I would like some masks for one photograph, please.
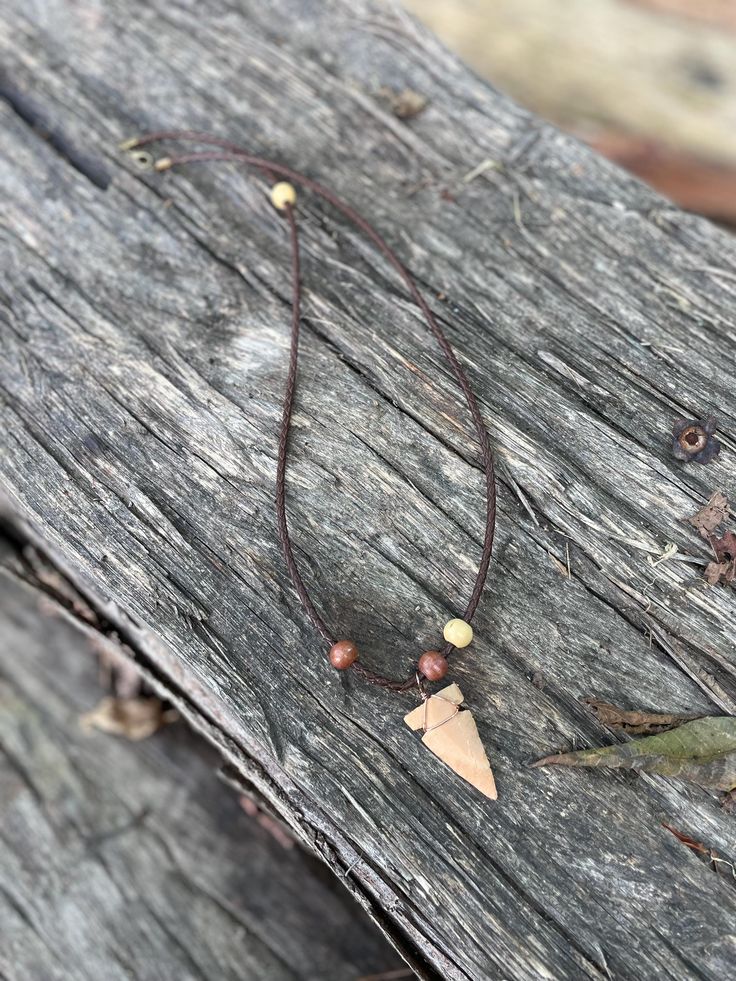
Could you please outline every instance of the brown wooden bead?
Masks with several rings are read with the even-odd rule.
[[[331,648],[329,652],[329,659],[332,666],[338,670],[344,670],[350,667],[358,658],[358,649],[356,644],[350,640],[342,640],[335,643]]]
[[[426,651],[420,657],[418,663],[418,670],[430,681],[437,681],[445,677],[449,667],[447,659],[438,651]]]

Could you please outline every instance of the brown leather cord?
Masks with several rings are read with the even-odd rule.
[[[285,499],[285,483],[288,452],[288,441],[297,375],[299,333],[301,316],[301,286],[298,233],[295,213],[291,205],[286,205],[286,213],[289,224],[292,262],[292,311],[289,365],[283,403],[277,458],[276,501],[277,525],[286,563],[297,593],[308,615],[319,632],[330,646],[335,641],[322,618],[314,606],[301,576],[294,556],[288,528]]]
[[[387,259],[403,280],[426,320],[463,392],[472,417],[480,447],[486,485],[486,507],[484,542],[477,576],[463,619],[469,622],[475,613],[483,591],[491,558],[496,516],[496,493],[493,457],[480,411],[468,379],[438,322],[407,269],[380,235],[364,218],[327,188],[288,167],[253,155],[230,141],[194,131],[161,131],[128,141],[123,145],[129,150],[163,140],[196,142],[219,147],[217,151],[201,151],[163,158],[154,166],[159,170],[196,162],[221,161],[245,163],[260,169],[270,181],[276,175],[308,189],[328,202],[353,223]],[[300,600],[312,623],[328,644],[334,643],[333,636],[315,607],[300,574],[289,535],[285,498],[289,432],[296,385],[301,307],[301,284],[298,227],[293,207],[286,204],[285,213],[289,226],[291,250],[292,308],[290,353],[278,447],[276,490],[277,525],[287,567]],[[356,660],[351,669],[368,682],[393,691],[405,691],[421,683],[421,677],[415,669],[406,680],[394,680],[372,672]],[[447,643],[442,652],[446,658],[454,648]]]

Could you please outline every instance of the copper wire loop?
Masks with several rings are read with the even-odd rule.
[[[255,156],[231,141],[193,131],[161,131],[126,141],[125,148],[133,152],[144,145],[160,141],[184,141],[213,146],[219,149],[173,155],[160,162],[162,170],[185,164],[216,161],[244,163],[257,168],[272,182],[277,176],[305,188],[325,200],[357,227],[385,257],[403,280],[411,296],[421,311],[465,397],[477,435],[486,485],[486,503],[484,540],[477,576],[462,619],[470,622],[477,608],[486,580],[491,557],[496,517],[496,491],[493,458],[486,429],[475,397],[466,374],[429,306],[403,263],[375,229],[349,205],[324,186],[284,165]],[[334,637],[314,605],[300,574],[293,552],[286,513],[285,490],[289,432],[296,384],[301,306],[301,285],[298,228],[294,208],[289,204],[283,209],[288,223],[291,251],[292,304],[290,352],[278,446],[276,485],[276,510],[278,531],[287,568],[303,608],[318,631],[328,644],[334,644]],[[421,676],[415,668],[405,680],[395,680],[375,673],[357,661],[350,668],[365,681],[389,690],[401,692],[420,685]],[[454,648],[447,643],[442,652],[446,658]]]

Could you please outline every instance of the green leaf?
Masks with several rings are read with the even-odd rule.
[[[531,765],[535,767],[551,764],[568,766],[624,768],[670,776],[676,776],[708,788],[729,791],[736,787],[736,717],[706,717],[689,722],[673,730],[622,744],[601,748],[548,756]]]

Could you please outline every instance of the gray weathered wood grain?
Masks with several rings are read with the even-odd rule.
[[[718,487],[735,493],[733,379],[736,329],[733,239],[686,214],[482,84],[397,8],[367,3],[142,3],[38,9],[4,0],[6,77],[0,167],[6,217],[3,266],[2,478],[17,508],[136,660],[346,882],[397,945],[449,978],[723,977],[736,961],[735,892],[660,826],[663,819],[729,856],[736,854],[733,825],[709,793],[677,782],[618,775],[529,771],[526,763],[554,748],[610,739],[578,703],[583,695],[665,710],[733,712],[736,702],[732,591],[707,588],[694,562],[652,563],[670,541],[692,559],[707,561],[707,547],[681,522]],[[280,558],[273,513],[275,445],[288,342],[287,248],[284,225],[268,206],[262,180],[227,164],[144,176],[114,149],[119,139],[148,129],[184,125],[225,134],[330,184],[374,221],[424,284],[474,383],[502,467],[498,539],[488,589],[476,620],[477,641],[452,667],[489,746],[501,797],[495,806],[480,800],[431,758],[400,722],[410,702],[328,672],[321,645],[303,617]],[[360,642],[367,663],[400,676],[467,599],[480,550],[483,488],[470,426],[455,386],[416,312],[379,258],[339,218],[305,195],[300,201],[305,275],[305,332],[289,481],[290,514],[299,560],[328,622]],[[716,410],[725,450],[708,468],[685,467],[668,456],[672,419]],[[410,122],[396,120],[379,93],[384,86],[415,89],[430,101]],[[568,562],[572,577],[562,576],[549,557]]]
[[[100,646],[94,631],[81,631],[45,593],[18,583],[14,551],[0,538],[0,974],[9,981],[190,978],[343,980],[398,967],[398,960],[337,882],[325,881],[320,868],[299,849],[287,850],[240,809],[234,794],[216,779],[217,754],[180,723],[143,743],[132,744],[98,732],[83,732],[79,720],[100,698],[96,657]]]

